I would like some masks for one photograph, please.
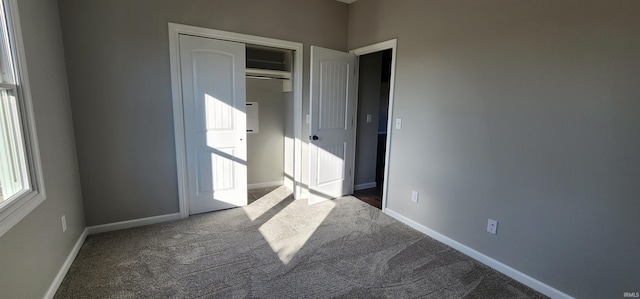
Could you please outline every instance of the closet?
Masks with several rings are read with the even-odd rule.
[[[249,190],[283,185],[285,177],[285,145],[287,133],[291,136],[293,129],[293,96],[292,71],[293,51],[268,47],[246,44],[246,104],[247,126],[247,182]]]
[[[301,82],[302,44],[169,23],[170,45],[178,178],[181,217],[247,205],[250,201],[247,190],[285,185],[290,190],[299,192],[294,182],[299,178],[299,148],[301,115],[299,111],[302,103]]]

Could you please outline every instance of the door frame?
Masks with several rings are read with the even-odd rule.
[[[272,47],[294,51],[293,56],[293,85],[294,105],[293,109],[294,137],[293,178],[284,177],[285,185],[293,190],[294,198],[299,200],[301,193],[301,162],[302,106],[303,44],[299,43],[263,37],[223,31],[168,22],[171,80],[173,108],[178,190],[180,217],[185,218],[189,217],[189,200],[187,196],[187,174],[186,143],[183,112],[182,85],[180,71],[179,34],[183,34],[206,38],[210,38],[241,43]]]
[[[391,68],[389,94],[389,100],[388,111],[386,147],[385,156],[385,166],[383,171],[382,212],[386,214],[387,204],[387,200],[389,180],[389,167],[391,147],[391,143],[393,132],[393,116],[395,80],[396,59],[397,53],[397,38],[389,40],[362,47],[351,50],[350,53],[354,54],[359,57],[360,56],[376,52],[392,49],[391,60]],[[355,159],[351,162],[353,163],[352,168],[355,169]],[[355,145],[356,140],[357,130],[353,141]]]

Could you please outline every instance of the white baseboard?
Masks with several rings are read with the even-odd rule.
[[[92,234],[142,226],[163,222],[181,219],[180,213],[173,213],[175,214],[170,214],[145,218],[119,222],[107,224],[88,227],[84,229],[52,283],[44,296],[45,299],[49,299],[53,298],[82,246],[87,236]]]
[[[170,214],[138,219],[131,220],[112,223],[100,225],[95,226],[87,227],[87,231],[89,235],[99,233],[112,231],[130,228],[142,226],[181,219],[180,213],[173,213],[175,214]]]
[[[376,182],[369,182],[367,183],[366,183],[354,185],[354,190],[360,190],[374,188],[378,185],[377,184]]]
[[[387,208],[385,211],[386,214],[411,227],[427,235],[432,238],[449,246],[478,261],[522,283],[543,294],[552,298],[563,299],[572,299],[574,298],[519,271],[504,264],[473,249],[450,238],[424,226],[402,215]]]
[[[87,228],[85,228],[78,239],[75,244],[61,268],[46,293],[44,297],[45,299],[49,299],[53,298],[58,289],[63,281],[63,280],[76,257],[82,246],[88,234]]]
[[[279,181],[268,182],[249,184],[247,186],[248,190],[257,189],[263,188],[272,187],[282,186],[284,183],[283,179]]]

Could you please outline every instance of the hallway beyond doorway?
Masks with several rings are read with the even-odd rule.
[[[381,210],[382,204],[382,187],[376,187],[367,189],[357,190],[353,192],[353,196],[366,203]]]

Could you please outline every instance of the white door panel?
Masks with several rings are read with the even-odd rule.
[[[353,181],[351,169],[352,165],[354,141],[354,125],[356,92],[355,55],[313,46],[311,46],[311,87],[310,168],[310,196],[309,203],[311,204],[338,197],[351,193]]]
[[[341,143],[341,144],[318,146],[317,153],[317,170],[322,170],[317,172],[317,187],[321,187],[341,181],[345,179],[345,159],[347,155],[346,151],[347,149],[346,143]]]
[[[180,35],[180,62],[184,111],[188,181],[188,194],[191,214],[200,213],[240,206],[247,205],[246,157],[245,76],[245,44],[191,36]]]

